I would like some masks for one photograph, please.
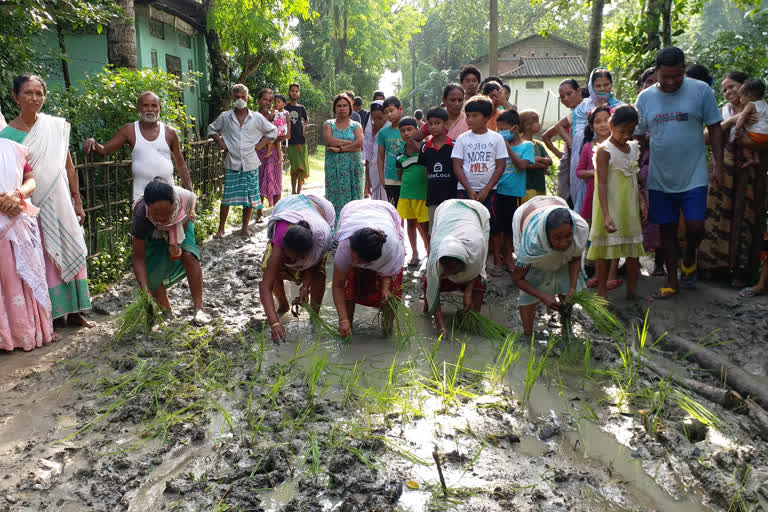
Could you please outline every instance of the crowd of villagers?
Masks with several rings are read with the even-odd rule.
[[[593,70],[585,87],[570,79],[559,85],[560,102],[571,112],[542,134],[538,112],[509,104],[510,90],[499,77],[483,77],[475,66],[464,66],[457,82],[445,87],[439,106],[405,117],[399,98],[376,92],[368,110],[348,91],[333,98],[333,117],[321,126],[325,152],[325,195],[300,193],[310,170],[303,130],[308,120],[297,83],[290,86],[287,98],[265,88],[257,94],[258,111],[249,110],[249,90],[239,83],[232,88],[233,107],[209,125],[209,134],[221,148],[226,172],[218,237],[222,235],[230,206],[244,206],[242,235],[247,237],[252,209],[261,223],[264,200],[271,206],[259,293],[274,341],[286,338],[283,317],[291,308],[284,284],[287,279],[300,287],[293,304],[320,309],[329,272],[340,337],[351,335],[356,305],[377,307],[402,294],[404,267],[423,267],[423,309],[434,317],[438,331],[446,331],[440,304],[441,292],[460,291],[464,310],[480,310],[488,282],[508,272],[519,291],[519,315],[525,334],[533,334],[538,304],[558,312],[573,292],[589,286],[603,296],[622,285],[629,300],[636,297],[641,256],[654,254],[652,274],[660,283],[651,300],[673,300],[700,278],[726,277],[745,299],[765,293],[768,276],[764,244],[766,184],[764,155],[768,148],[768,107],[763,99],[765,83],[734,70],[719,79],[726,104],[717,106],[713,79],[702,65],[688,65],[680,48],[660,49],[654,65],[639,76],[634,106],[614,97],[612,73],[603,67]],[[47,92],[43,78],[26,74],[14,80],[13,93],[21,113],[0,130],[0,348],[30,350],[55,339],[54,326],[61,324],[90,325],[82,313],[90,308],[82,223],[84,215],[76,174],[69,153],[69,123],[41,112]],[[108,155],[127,143],[133,157],[133,266],[137,282],[171,315],[166,288],[187,277],[194,304],[193,322],[206,323],[212,319],[203,309],[203,278],[194,234],[195,198],[175,130],[159,121],[161,100],[151,91],[138,97],[139,120],[122,128],[104,145],[87,138],[83,150]],[[282,156],[290,159],[292,194],[281,199]],[[556,192],[547,193],[547,177],[555,155],[559,160]],[[743,281],[760,270],[760,279],[753,287]],[[183,186],[173,185],[175,168]],[[406,237],[412,257],[406,263]]]

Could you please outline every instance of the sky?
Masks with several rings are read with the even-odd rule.
[[[400,71],[394,72],[389,70],[385,70],[379,80],[378,89],[383,91],[385,94],[385,96],[390,96],[395,94],[396,85],[401,81],[402,75]]]

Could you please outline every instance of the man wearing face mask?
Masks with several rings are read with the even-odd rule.
[[[241,235],[248,236],[248,226],[253,208],[257,208],[257,223],[261,217],[262,203],[259,191],[259,175],[258,170],[261,162],[256,153],[278,137],[277,127],[270,122],[261,114],[248,109],[248,88],[242,84],[235,84],[232,88],[233,110],[223,112],[208,128],[208,135],[213,138],[225,153],[224,167],[226,171],[224,189],[220,213],[220,225],[216,237],[222,237],[230,206],[240,206],[244,208]]]
[[[103,156],[111,155],[126,143],[131,148],[133,181],[132,194],[132,202],[136,201],[143,195],[144,187],[156,177],[162,177],[170,183],[174,182],[173,174],[174,165],[181,179],[182,184],[185,189],[192,191],[193,189],[189,171],[181,151],[180,143],[176,130],[159,121],[162,104],[158,95],[148,90],[138,97],[137,104],[140,120],[123,126],[106,144],[101,145],[92,138],[85,139],[83,146],[86,155],[93,151]]]

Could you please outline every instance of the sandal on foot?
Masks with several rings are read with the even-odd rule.
[[[586,281],[586,287],[589,288],[596,288],[598,285],[598,281],[597,277],[592,277]]]
[[[656,277],[662,277],[666,276],[666,272],[662,266],[662,268],[656,267],[651,274],[651,276]]]
[[[690,288],[696,285],[697,278],[697,264],[695,263],[688,268],[681,260],[680,266],[681,270],[680,283],[681,287]]]
[[[763,291],[756,291],[754,287],[746,287],[741,290],[740,290],[738,295],[743,298],[752,298],[763,294],[765,292]]]
[[[623,284],[623,280],[621,279],[617,279],[615,280],[611,280],[607,281],[606,285],[608,290],[613,290],[617,288]]]
[[[677,289],[665,287],[661,287],[650,297],[654,300],[666,300],[678,294],[678,290]]]
[[[408,263],[408,267],[416,267],[420,265],[421,261],[419,258],[413,257]]]

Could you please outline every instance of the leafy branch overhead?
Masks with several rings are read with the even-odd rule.
[[[298,19],[308,19],[310,15],[308,0],[298,0],[287,2],[265,2],[257,0],[218,0],[211,3],[208,11],[207,20],[208,29],[215,29],[219,35],[222,51],[233,56],[237,63],[239,75],[236,81],[245,82],[265,61],[278,59],[280,54],[290,52],[291,37],[290,26]]]

